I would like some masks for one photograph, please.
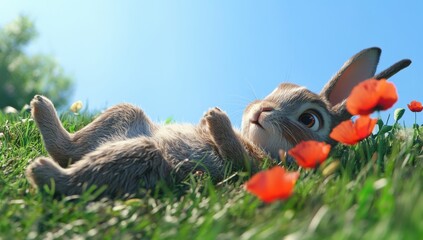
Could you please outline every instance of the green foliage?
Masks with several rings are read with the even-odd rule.
[[[37,33],[33,23],[28,17],[22,16],[0,29],[0,109],[9,106],[20,109],[31,100],[35,94],[42,94],[47,96],[59,107],[66,104],[72,91],[71,92],[72,80],[66,75],[61,67],[52,57],[40,54],[29,56],[25,53],[24,48],[36,37]]]
[[[401,119],[405,112],[405,109],[403,108],[397,108],[394,112],[394,119],[396,123]]]
[[[382,131],[353,147],[337,146],[328,161],[315,171],[302,171],[293,196],[286,201],[264,204],[244,190],[241,182],[224,183],[216,186],[212,184],[207,175],[199,176],[194,175],[184,181],[180,188],[187,190],[182,193],[177,189],[164,189],[160,196],[153,192],[141,199],[92,201],[98,190],[91,189],[79,198],[71,197],[57,200],[48,195],[42,195],[30,187],[24,175],[26,166],[35,157],[47,154],[42,144],[39,132],[27,112],[16,115],[5,115],[0,113],[0,225],[0,239],[69,239],[74,238],[121,239],[282,239],[287,236],[291,239],[417,239],[423,235],[423,159],[421,130],[405,129],[396,124],[389,132]],[[61,116],[65,128],[75,132],[92,120],[92,116],[67,114]],[[342,163],[332,171],[322,174],[322,170],[336,162]]]

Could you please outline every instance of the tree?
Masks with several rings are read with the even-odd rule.
[[[24,48],[37,36],[37,32],[33,23],[27,16],[20,16],[14,21],[0,29],[0,109],[9,106],[19,109],[30,102],[34,95],[41,94],[48,96],[55,104],[59,108],[67,103],[72,92],[72,80],[64,74],[63,68],[50,56],[40,54],[29,56],[24,52]]]

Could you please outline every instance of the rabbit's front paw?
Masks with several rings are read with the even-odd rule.
[[[203,125],[207,126],[208,130],[213,134],[217,134],[228,133],[232,128],[231,123],[228,117],[225,112],[224,112],[220,109],[216,107],[207,111],[204,115],[202,122]]]

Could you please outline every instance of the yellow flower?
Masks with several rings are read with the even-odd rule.
[[[70,110],[71,111],[75,113],[77,113],[82,109],[83,105],[82,101],[77,101],[75,102],[71,105]]]

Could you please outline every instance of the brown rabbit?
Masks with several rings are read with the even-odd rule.
[[[47,150],[52,158],[40,157],[29,165],[26,174],[32,184],[38,187],[45,185],[53,186],[58,195],[66,195],[81,194],[85,188],[93,185],[107,187],[102,196],[119,197],[136,194],[141,187],[151,189],[160,181],[170,184],[180,181],[193,171],[199,170],[208,172],[213,180],[218,181],[224,179],[225,163],[230,163],[232,170],[245,170],[253,173],[257,171],[260,161],[269,155],[276,159],[279,149],[287,150],[302,140],[313,139],[330,142],[328,136],[331,130],[337,123],[350,117],[345,108],[345,99],[356,84],[374,75],[381,51],[378,47],[364,50],[352,57],[326,85],[319,95],[315,94],[303,87],[287,83],[282,84],[263,100],[251,103],[244,111],[241,134],[233,129],[227,115],[218,108],[211,109],[203,117],[198,125],[179,124],[159,125],[152,122],[140,108],[127,104],[117,105],[107,110],[87,126],[72,135],[64,129],[51,102],[45,97],[35,96],[31,103],[33,117],[41,132]],[[402,60],[375,77],[387,78],[411,64],[410,60]]]

